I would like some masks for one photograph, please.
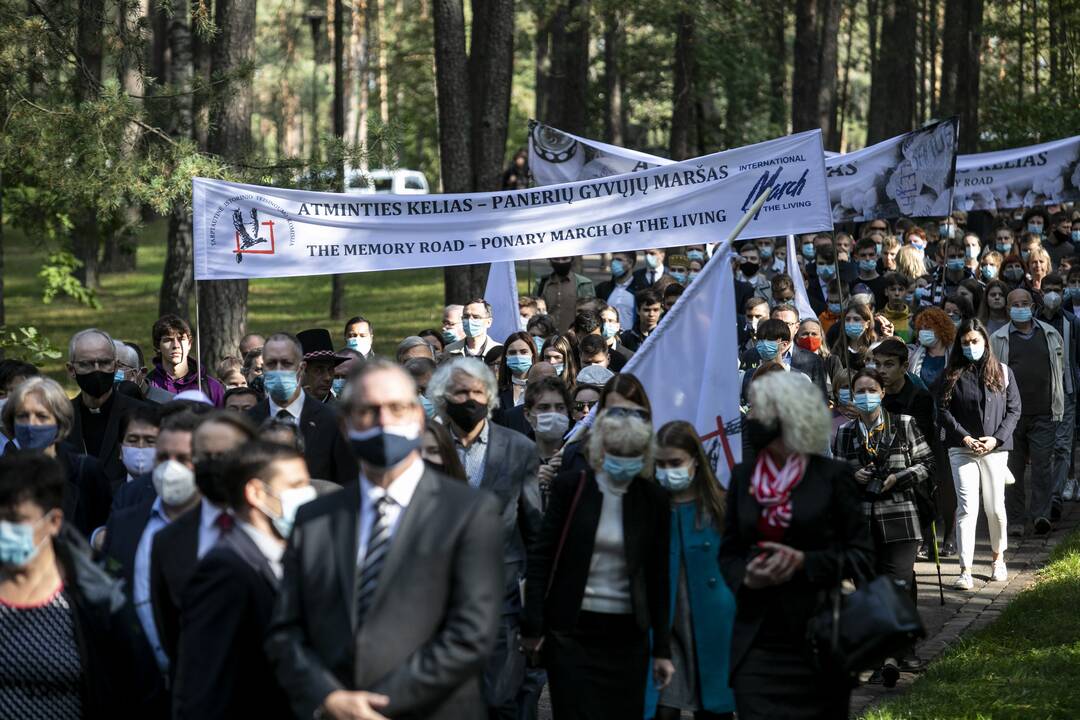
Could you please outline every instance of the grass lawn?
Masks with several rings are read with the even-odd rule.
[[[1080,529],[1055,548],[1036,585],[1021,593],[990,626],[961,640],[959,645],[931,665],[906,694],[877,707],[864,716],[868,720],[883,720],[947,718],[1024,718],[1080,718],[1080,542]]]
[[[165,261],[165,221],[149,224],[139,245],[136,272],[102,276],[102,287],[98,294],[103,309],[94,310],[60,297],[48,305],[42,303],[42,283],[36,275],[47,251],[10,227],[5,234],[4,300],[8,327],[35,325],[66,357],[43,366],[46,373],[74,389],[63,368],[66,358],[67,343],[72,333],[88,326],[97,326],[113,334],[116,338],[138,342],[146,351],[150,345],[151,326],[157,317],[161,273]],[[374,323],[376,352],[391,355],[400,339],[425,328],[441,328],[444,277],[441,268],[346,275],[346,316],[362,314]],[[336,340],[340,340],[341,321],[331,321],[328,315],[331,280],[329,276],[250,281],[248,331],[266,333],[279,330],[294,332],[312,327],[327,327]],[[521,280],[525,280],[524,268],[518,268]]]

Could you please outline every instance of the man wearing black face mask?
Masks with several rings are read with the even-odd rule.
[[[521,610],[519,579],[525,575],[526,551],[538,535],[542,521],[542,508],[537,478],[539,461],[534,443],[521,434],[490,422],[489,414],[497,403],[497,390],[494,377],[488,368],[478,361],[466,358],[452,361],[439,367],[428,386],[428,392],[438,414],[446,420],[471,486],[494,492],[500,501],[504,535],[505,586],[499,637],[484,674],[484,695],[491,717],[516,719],[516,696],[524,675],[524,656],[516,652],[515,642]]]
[[[576,313],[576,303],[579,298],[592,298],[596,296],[594,285],[591,279],[583,275],[572,272],[573,257],[558,257],[549,259],[554,272],[543,277],[537,286],[535,295],[544,299],[548,308],[548,314],[555,319],[560,332],[566,332],[572,324]]]
[[[426,419],[412,378],[398,366],[376,359],[360,368],[345,388],[341,402],[361,468],[359,481],[300,507],[283,559],[283,577],[265,648],[295,716],[336,718],[421,717],[431,720],[475,720],[486,717],[478,674],[495,641],[502,573],[498,500],[491,494],[472,490],[423,464],[419,449]],[[487,371],[479,359],[455,360],[475,364]]]
[[[75,333],[69,344],[69,361],[66,366],[69,374],[77,383],[81,391],[72,401],[74,412],[74,423],[68,441],[74,444],[80,452],[98,458],[114,492],[124,480],[126,473],[121,461],[119,427],[121,418],[132,408],[146,406],[143,402],[114,392],[116,364],[116,349],[112,339],[106,332],[92,328]]]

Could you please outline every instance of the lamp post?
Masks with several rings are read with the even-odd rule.
[[[326,17],[325,11],[317,9],[311,9],[306,16],[310,26],[313,44],[312,101],[312,148],[311,157],[313,161],[317,161],[319,157],[318,110],[318,76],[320,29]]]

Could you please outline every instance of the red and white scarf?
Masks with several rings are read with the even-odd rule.
[[[805,455],[795,453],[790,456],[782,468],[778,469],[768,452],[759,453],[751,479],[750,493],[762,507],[762,518],[769,527],[786,528],[790,526],[792,515],[791,493],[801,480],[804,474],[807,462]]]

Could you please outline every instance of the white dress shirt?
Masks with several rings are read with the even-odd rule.
[[[236,526],[248,535],[265,558],[275,576],[280,580],[283,576],[282,558],[286,547],[275,538],[269,536],[249,523],[237,519]]]
[[[197,558],[201,560],[217,542],[221,535],[221,528],[216,524],[218,517],[226,512],[202,497],[201,506]]]
[[[359,481],[361,496],[361,502],[359,522],[359,537],[357,563],[361,567],[367,552],[367,546],[376,517],[375,505],[380,498],[388,497],[390,501],[386,509],[389,517],[391,538],[396,533],[401,517],[411,500],[424,471],[424,462],[418,458],[385,489],[374,484],[361,473]]]
[[[269,418],[277,418],[279,412],[283,409],[289,413],[297,424],[299,423],[305,399],[305,391],[301,389],[296,399],[287,406],[283,407],[276,404],[273,399],[268,396],[269,408]]]

